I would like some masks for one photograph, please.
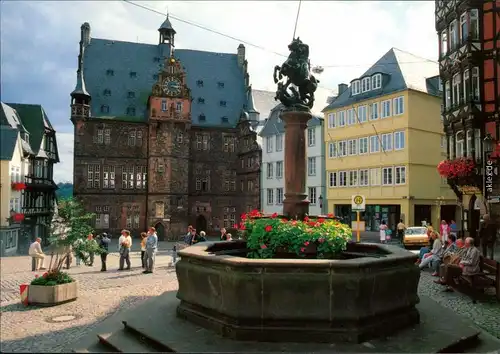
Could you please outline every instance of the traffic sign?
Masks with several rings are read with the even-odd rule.
[[[351,202],[352,211],[365,211],[365,206],[366,202],[365,197],[364,195],[352,195],[352,204]]]

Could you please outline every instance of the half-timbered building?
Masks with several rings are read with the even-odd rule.
[[[470,236],[475,236],[479,225],[480,214],[489,212],[500,221],[499,199],[500,195],[498,169],[500,130],[499,123],[500,99],[500,0],[442,0],[436,2],[435,18],[437,31],[439,36],[439,59],[440,75],[443,88],[442,116],[444,128],[447,136],[447,149],[448,159],[452,162],[464,157],[474,167],[468,175],[447,179],[449,183],[462,203],[463,209],[462,227]]]

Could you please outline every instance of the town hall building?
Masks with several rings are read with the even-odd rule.
[[[74,196],[81,199],[88,211],[95,213],[95,227],[97,232],[110,232],[115,236],[123,229],[130,229],[135,236],[154,225],[161,239],[176,237],[184,233],[189,224],[209,233],[217,232],[221,227],[231,227],[238,222],[241,213],[254,209],[260,209],[260,172],[261,148],[257,140],[257,132],[263,125],[255,102],[269,102],[270,92],[251,90],[244,45],[240,44],[235,54],[220,53],[186,49],[174,49],[175,32],[168,17],[159,28],[159,41],[157,45],[91,38],[89,23],[82,24],[76,87],[71,94],[71,119],[74,125]],[[262,107],[269,112],[272,107]]]

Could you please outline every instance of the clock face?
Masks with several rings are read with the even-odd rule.
[[[175,96],[180,94],[181,92],[181,82],[176,78],[166,78],[163,82],[162,87],[165,94]]]

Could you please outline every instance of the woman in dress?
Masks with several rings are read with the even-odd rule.
[[[380,242],[382,243],[386,243],[386,231],[388,228],[386,224],[385,220],[382,220],[379,228],[380,232]]]
[[[440,226],[440,228],[441,240],[443,244],[447,244],[448,236],[450,233],[450,228],[446,221],[444,220],[442,220]]]

